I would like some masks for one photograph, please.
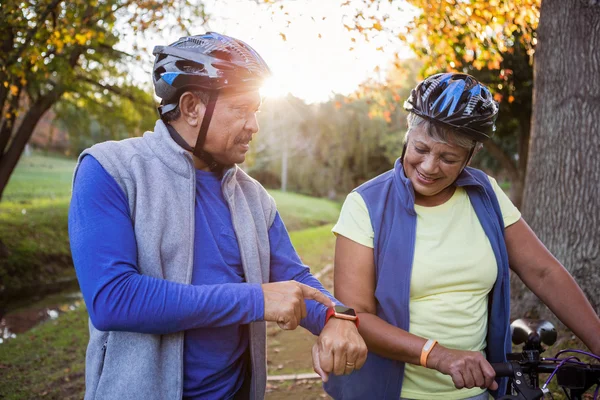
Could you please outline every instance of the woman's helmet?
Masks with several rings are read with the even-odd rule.
[[[152,52],[156,56],[153,71],[153,79],[156,95],[162,99],[161,115],[175,108],[181,94],[186,91],[195,90],[215,91],[227,88],[238,90],[245,90],[259,88],[265,79],[269,77],[271,73],[269,67],[257,52],[248,45],[240,40],[213,32],[209,32],[205,34],[180,38],[178,41],[167,46],[156,46]]]
[[[161,105],[158,109],[161,118],[167,113],[177,107],[181,94],[187,91],[206,91],[210,95],[194,148],[190,146],[176,133],[171,133],[176,142],[207,163],[212,171],[222,167],[211,155],[202,149],[220,90],[227,89],[238,91],[257,90],[271,74],[270,69],[260,55],[252,48],[240,40],[213,32],[209,32],[202,35],[184,37],[167,46],[156,46],[152,52],[156,56],[153,71],[153,80],[156,94],[161,100]]]
[[[406,110],[426,119],[455,129],[467,135],[476,141],[482,142],[490,138],[495,130],[495,123],[498,113],[498,105],[494,100],[488,88],[469,75],[460,73],[438,73],[427,78],[415,87],[403,105]]]

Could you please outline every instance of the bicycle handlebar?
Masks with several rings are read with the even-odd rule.
[[[514,377],[514,372],[513,365],[509,362],[505,363],[491,363],[491,365],[495,372],[496,373],[496,377]]]
[[[524,344],[522,353],[513,353],[507,354],[508,362],[491,364],[497,377],[508,377],[510,382],[508,394],[499,400],[532,400],[541,399],[549,390],[545,387],[555,375],[559,386],[570,393],[569,399],[580,400],[588,389],[596,385],[594,400],[598,399],[600,391],[600,364],[584,363],[574,356],[560,358],[544,358],[539,355],[544,352],[542,344],[551,345],[557,339],[556,330],[548,321],[526,320],[516,320],[511,325],[513,344]],[[600,360],[598,356],[579,350],[562,350],[555,357],[565,353],[578,353],[587,355]],[[539,389],[539,373],[550,374],[545,384]]]

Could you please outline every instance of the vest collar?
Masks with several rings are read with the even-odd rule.
[[[194,165],[192,155],[174,141],[169,132],[167,127],[163,121],[161,119],[157,120],[153,131],[144,133],[143,138],[154,153],[166,166],[176,173],[186,178],[190,178],[194,176]],[[223,171],[225,177],[230,179],[237,169],[235,165]]]
[[[394,183],[402,204],[411,215],[416,215],[416,212],[414,208],[415,200],[414,188],[409,178],[406,177],[403,168],[401,158],[398,158],[395,163],[394,168],[394,176],[393,174]],[[466,167],[461,173],[454,184],[459,187],[474,186],[483,189],[483,185],[471,171],[472,167]]]

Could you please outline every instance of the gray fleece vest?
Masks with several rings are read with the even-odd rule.
[[[186,284],[191,282],[194,256],[195,200],[195,169],[191,155],[172,140],[164,123],[158,120],[153,132],[146,132],[143,137],[102,143],[95,145],[81,154],[79,161],[87,154],[92,155],[115,180],[127,196],[132,224],[134,228],[138,251],[137,268],[141,274]],[[184,332],[164,335],[97,330],[89,321],[90,338],[86,356],[86,390],[85,399],[156,400],[182,399]],[[238,242],[247,283],[265,283],[269,281],[270,254],[268,230],[274,220],[276,209],[274,201],[262,186],[235,165],[223,173],[222,190],[231,214],[234,229]],[[251,399],[264,399],[266,384],[266,330],[264,321],[250,324],[251,386]]]

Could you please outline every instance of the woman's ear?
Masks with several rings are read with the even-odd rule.
[[[473,150],[473,152],[469,159],[467,163],[467,165],[470,165],[472,161],[478,152],[483,148],[483,144],[481,142],[477,142]]]
[[[187,122],[188,125],[195,127],[199,127],[202,121],[204,114],[205,110],[205,106],[199,98],[191,92],[184,92],[180,97],[179,102],[179,106],[181,114],[182,119]]]

